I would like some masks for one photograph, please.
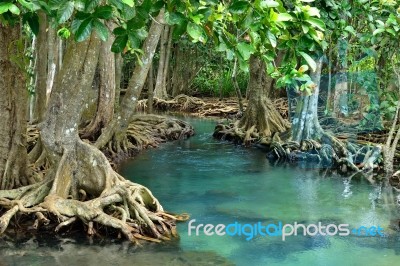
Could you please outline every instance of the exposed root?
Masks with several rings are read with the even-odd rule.
[[[94,235],[97,231],[112,228],[112,232],[121,233],[132,242],[137,243],[139,239],[157,242],[167,240],[176,235],[175,221],[185,220],[188,216],[176,216],[165,212],[158,201],[147,188],[125,179],[113,170],[108,160],[113,156],[117,157],[122,153],[128,154],[133,150],[139,150],[155,146],[166,141],[185,138],[194,134],[193,128],[185,122],[176,119],[152,115],[140,115],[133,118],[125,137],[121,141],[116,143],[110,142],[108,148],[103,149],[108,157],[86,140],[82,141],[78,139],[71,150],[63,150],[62,155],[55,165],[50,165],[44,147],[38,138],[39,134],[37,128],[33,126],[28,130],[31,166],[37,173],[37,183],[11,190],[0,190],[0,235],[11,225],[16,227],[15,216],[25,221],[34,216],[32,228],[37,229],[44,225],[48,228],[53,228],[56,232],[70,227],[79,222],[86,225],[88,235]]]
[[[378,168],[379,159],[381,158],[381,146],[364,146],[348,142],[344,142],[334,137],[327,133],[323,133],[322,137],[318,140],[304,140],[299,143],[293,141],[283,142],[273,142],[270,147],[270,150],[267,156],[269,159],[276,160],[283,160],[291,162],[304,162],[318,164],[325,168],[333,168],[341,170],[343,173],[348,172],[354,172],[363,176],[368,177],[372,174],[373,169]]]
[[[162,116],[152,115],[135,115],[132,120],[127,130],[126,135],[121,138],[118,141],[114,140],[110,141],[106,147],[103,150],[110,159],[114,162],[118,162],[119,160],[131,155],[138,151],[151,147],[157,147],[158,145],[167,141],[183,139],[194,135],[194,129],[187,123],[181,120]]]
[[[227,125],[222,123],[218,124],[215,129],[213,136],[218,139],[223,139],[232,141],[236,143],[244,143],[245,145],[249,145],[253,143],[258,143],[264,145],[268,145],[272,143],[274,137],[278,137],[276,133],[282,133],[290,128],[290,123],[281,116],[269,99],[265,98],[264,100],[260,100],[257,107],[250,107],[246,110],[244,115],[241,119]]]
[[[79,221],[88,226],[87,231],[89,235],[95,234],[95,228],[112,228],[123,234],[126,238],[135,243],[140,239],[154,241],[167,240],[176,233],[175,224],[176,220],[182,220],[182,216],[175,216],[165,212],[159,202],[152,194],[150,190],[143,186],[125,179],[113,170],[104,155],[94,147],[82,141],[78,141],[75,151],[71,152],[65,151],[56,169],[50,169],[47,175],[48,180],[32,185],[12,190],[0,191],[0,206],[7,209],[0,218],[0,233],[4,232],[11,222],[14,216],[28,217],[27,214],[35,214],[36,218],[33,225],[36,229],[43,225],[52,226],[56,232],[70,226]],[[82,197],[90,200],[81,201]]]
[[[231,119],[238,118],[242,115],[240,111],[238,102],[236,98],[221,99],[221,100],[214,98],[203,98],[201,99],[181,94],[177,96],[173,99],[167,100],[156,98],[154,98],[153,105],[153,110],[162,111],[183,112],[202,117],[218,117]],[[288,119],[288,104],[286,98],[279,98],[273,101],[274,106],[282,116],[283,118]],[[146,99],[138,101],[137,110],[143,112],[147,111],[148,105],[148,100]],[[246,109],[247,106],[247,101],[244,99],[243,104]]]

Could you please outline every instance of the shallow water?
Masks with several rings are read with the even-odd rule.
[[[181,239],[161,244],[147,244],[141,248],[117,241],[98,241],[94,245],[89,238],[69,239],[46,236],[34,237],[28,241],[22,240],[17,243],[0,239],[0,266],[11,265],[200,265],[397,265],[400,260],[400,235],[389,228],[389,221],[399,216],[391,200],[387,200],[386,191],[378,185],[372,185],[365,181],[355,180],[350,182],[344,177],[308,169],[304,166],[271,166],[267,160],[263,151],[253,148],[244,148],[227,143],[213,140],[211,133],[215,125],[214,121],[189,118],[184,118],[194,125],[197,134],[191,139],[164,144],[158,149],[147,150],[123,165],[121,171],[127,178],[147,186],[160,201],[166,210],[176,213],[188,212],[197,221],[193,224],[230,224],[236,222],[243,224],[270,223],[299,223],[350,224],[350,228],[361,226],[382,226],[386,237],[345,236],[292,236],[283,241],[280,236],[256,236],[250,240],[245,240],[246,236],[205,236],[203,232],[198,236],[188,236],[188,222],[177,224]]]
[[[266,236],[257,236],[250,240],[245,240],[246,236],[205,236],[203,232],[200,236],[188,235],[188,223],[178,224],[181,250],[192,251],[213,251],[239,265],[398,265],[400,248],[399,235],[389,228],[389,221],[397,215],[393,202],[385,200],[385,190],[361,180],[349,182],[347,178],[331,174],[320,175],[317,170],[308,170],[301,166],[281,167],[271,166],[265,158],[265,153],[257,149],[248,149],[213,140],[211,133],[215,125],[213,121],[187,118],[196,128],[196,136],[188,140],[169,143],[156,150],[148,150],[126,164],[122,170],[123,174],[134,181],[148,186],[163,205],[166,210],[176,213],[187,212],[197,221],[193,224],[230,224],[236,222],[253,224],[260,222],[265,224],[283,222],[283,224],[296,222],[306,224],[322,222],[322,224],[350,224],[350,228],[362,226],[380,226],[384,229],[385,237],[359,236],[293,236],[284,241],[280,237]]]

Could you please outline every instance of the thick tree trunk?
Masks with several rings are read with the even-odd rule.
[[[155,97],[162,99],[168,98],[167,97],[167,93],[164,81],[165,81],[165,74],[166,62],[167,48],[169,36],[169,26],[164,26],[164,29],[161,36],[160,41],[160,56],[158,68],[157,72],[156,83],[155,87],[154,92]]]
[[[37,38],[36,66],[36,78],[35,95],[34,116],[34,121],[39,122],[43,121],[45,112],[46,110],[47,96],[46,92],[48,71],[47,62],[48,64],[48,52],[47,29],[47,15],[43,12],[38,12],[39,20],[39,32]]]
[[[114,141],[114,148],[119,152],[122,144],[126,137],[126,132],[131,118],[136,108],[137,103],[147,77],[148,73],[163,28],[164,14],[163,9],[156,18],[156,21],[153,21],[149,30],[148,36],[143,45],[143,54],[141,57],[142,64],[138,64],[135,68],[129,81],[128,87],[123,99],[122,99],[119,113],[115,115],[109,126],[105,128],[103,132],[96,142],[96,147],[101,148],[103,147],[113,139]],[[123,147],[125,151],[127,147]]]
[[[15,44],[20,38],[20,24],[13,27],[6,27],[0,22],[0,112],[1,116],[0,123],[0,190],[9,189],[34,182],[28,178],[27,167],[26,133],[27,131],[27,107],[26,109],[27,98],[26,77],[24,71],[24,60],[23,51],[18,50]]]
[[[100,48],[100,42],[96,34],[92,33],[91,37],[87,40],[79,43],[69,43],[66,50],[65,59],[61,68],[57,75],[44,121],[39,126],[42,144],[44,145],[51,166],[46,172],[46,179],[36,184],[15,190],[0,190],[0,206],[8,209],[0,218],[0,235],[7,228],[12,218],[18,213],[30,214],[35,213],[37,217],[34,227],[38,227],[42,223],[49,223],[51,217],[56,217],[57,224],[56,231],[78,220],[86,224],[89,236],[94,234],[94,223],[118,229],[130,240],[136,242],[138,238],[159,242],[175,232],[174,221],[180,218],[164,213],[161,206],[148,189],[125,179],[113,170],[105,155],[95,147],[81,140],[78,134],[78,125],[88,92],[92,84]],[[151,238],[145,236],[151,234]]]
[[[106,41],[101,44],[98,66],[99,74],[99,84],[97,104],[97,110],[95,116],[90,123],[86,128],[83,137],[86,138],[92,138],[96,139],[100,135],[100,130],[108,125],[111,121],[113,117],[115,100],[116,81],[115,58],[114,53],[111,52],[111,47],[115,38],[111,37]],[[111,23],[107,26],[112,29]]]
[[[250,78],[248,87],[249,93],[249,99],[248,106],[243,117],[239,123],[239,127],[246,131],[245,142],[251,140],[251,133],[255,130],[259,131],[259,137],[269,138],[272,134],[286,131],[290,126],[288,122],[284,120],[277,110],[275,108],[271,100],[265,95],[268,95],[269,86],[265,86],[266,82],[266,74],[265,63],[255,56],[250,57]]]
[[[58,45],[58,37],[57,37],[55,29],[49,26],[48,31],[48,40],[47,38],[48,46],[48,60],[47,64],[48,68],[48,73],[46,85],[46,101],[51,92],[54,83],[54,79],[57,71],[58,59],[59,52],[58,51],[59,46]]]

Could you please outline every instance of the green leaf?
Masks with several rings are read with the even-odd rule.
[[[30,2],[23,0],[18,0],[19,3],[24,7],[30,11],[35,11],[40,9],[40,6],[36,3]]]
[[[241,14],[247,11],[247,10],[250,6],[249,2],[247,1],[236,1],[229,7],[229,11],[234,14]]]
[[[273,34],[269,31],[268,30],[267,34],[269,41],[273,48],[274,46],[274,49],[277,45],[277,41],[275,35]]]
[[[127,33],[126,29],[125,29],[122,27],[118,27],[113,30],[113,34],[118,36],[119,35],[126,35]]]
[[[186,19],[184,15],[182,13],[178,12],[171,12],[173,13],[166,12],[165,15],[166,22],[170,25],[175,25],[183,23]]]
[[[141,43],[140,41],[135,34],[132,33],[128,35],[128,39],[130,44],[130,47],[133,48],[137,49],[140,48],[140,43]]]
[[[374,36],[380,33],[385,32],[385,29],[383,28],[379,28],[375,30],[374,30],[373,34]]]
[[[91,12],[95,7],[99,5],[101,0],[89,0],[87,1],[86,2],[86,6],[85,11],[87,12]]]
[[[317,66],[315,61],[307,54],[303,52],[299,52],[299,53],[306,61],[309,66],[310,66],[313,71],[315,71]]]
[[[20,15],[20,10],[16,5],[12,4],[10,5],[9,6],[8,11],[9,11],[14,14],[16,15]]]
[[[301,27],[302,25],[303,33],[306,34],[308,33],[310,28],[306,25],[302,24]]]
[[[76,30],[75,39],[78,43],[87,39],[91,33],[92,27],[92,18],[87,18],[86,20],[82,21],[77,31]]]
[[[293,19],[293,18],[290,14],[286,13],[279,13],[277,16],[275,21],[277,22],[292,21]]]
[[[134,31],[134,32],[136,36],[137,36],[139,40],[145,40],[148,35],[148,32],[144,29],[146,28],[142,28],[140,29]]]
[[[255,48],[251,45],[243,42],[240,42],[237,46],[238,51],[240,55],[241,55],[244,60],[248,60],[253,53],[255,52]]]
[[[306,19],[307,22],[313,26],[318,28],[323,31],[325,31],[325,25],[323,21],[319,19],[311,17],[311,18]]]
[[[65,3],[61,5],[57,12],[58,22],[60,24],[61,24],[67,21],[71,16],[74,10],[74,2],[72,1],[66,1]]]
[[[262,0],[264,1],[260,1],[260,7],[264,9],[265,8],[269,8],[278,7],[280,5],[277,1],[271,0]]]
[[[133,19],[136,15],[136,9],[133,7],[127,7],[125,6],[121,11],[121,15],[123,19],[128,20],[129,20]]]
[[[82,22],[82,20],[76,19],[74,19],[71,24],[71,30],[73,34],[77,34],[76,33],[80,26]]]
[[[69,38],[71,34],[69,30],[66,28],[65,27],[61,28],[61,29],[57,31],[57,35],[62,38],[64,39],[68,39]]]
[[[93,21],[93,25],[95,30],[97,34],[103,42],[107,40],[109,36],[109,32],[107,27],[100,21],[98,19],[94,19]]]
[[[97,7],[94,13],[94,16],[101,19],[110,19],[112,16],[112,7],[110,6],[100,6],[102,7]]]
[[[10,7],[12,4],[12,3],[7,2],[5,3],[0,3],[0,14],[2,14],[8,11]]]
[[[142,19],[137,16],[133,18],[127,22],[127,29],[130,30],[134,30],[142,28],[144,25],[145,27],[145,20]]]
[[[390,29],[386,29],[386,33],[387,32],[391,34],[395,37],[396,35],[396,33],[393,29],[389,28]]]
[[[150,11],[152,13],[158,12],[159,11],[164,7],[165,3],[165,2],[161,0],[159,1],[155,2],[157,3],[152,4]]]
[[[346,26],[344,30],[354,35],[356,35],[356,32],[354,28],[350,25]]]
[[[207,38],[207,36],[203,28],[200,26],[194,23],[190,22],[187,26],[187,32],[192,38],[194,42],[200,41],[204,43],[206,42]]]
[[[116,37],[113,44],[112,43],[111,51],[115,53],[119,53],[123,51],[126,46],[126,45],[128,41],[128,35],[121,35]]]
[[[131,7],[134,7],[134,0],[122,0],[122,2]]]

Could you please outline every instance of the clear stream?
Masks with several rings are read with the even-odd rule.
[[[391,229],[390,221],[399,216],[393,203],[387,198],[385,190],[362,180],[353,180],[348,183],[348,178],[309,169],[304,166],[272,166],[267,160],[264,152],[255,148],[245,148],[214,140],[211,135],[215,125],[215,121],[190,118],[185,118],[195,127],[196,135],[190,139],[163,144],[159,149],[147,150],[123,165],[121,171],[124,176],[148,187],[168,211],[175,213],[187,212],[197,221],[193,224],[230,224],[236,222],[243,224],[294,223],[350,224],[350,228],[362,226],[380,226],[384,229],[385,237],[359,236],[290,236],[284,241],[278,236],[256,236],[250,240],[246,240],[246,236],[205,236],[203,232],[198,236],[188,236],[188,223],[179,223],[178,228],[180,239],[160,244],[146,244],[142,247],[133,247],[127,243],[99,243],[93,244],[87,239],[69,239],[46,241],[35,238],[16,245],[6,241],[0,241],[0,266],[7,265],[399,265],[400,257],[400,235]]]

